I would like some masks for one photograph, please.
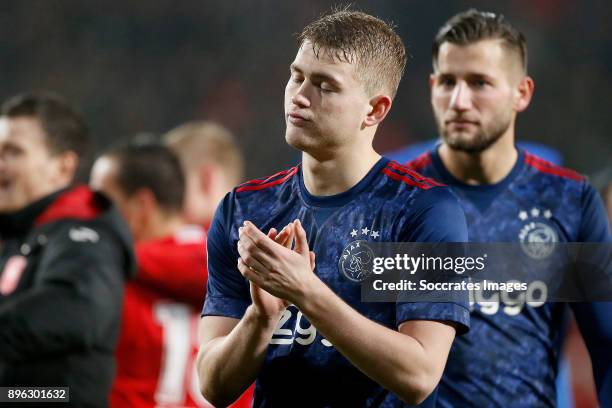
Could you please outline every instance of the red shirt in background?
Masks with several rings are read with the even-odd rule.
[[[200,394],[195,364],[199,343],[197,338],[200,313],[206,289],[207,274],[206,267],[206,233],[200,227],[188,226],[172,237],[138,243],[135,248],[138,266],[138,277],[126,285],[122,318],[121,334],[116,353],[117,369],[110,399],[112,408],[132,407],[137,408],[160,407],[211,407]],[[242,408],[251,407],[252,386],[232,407]]]

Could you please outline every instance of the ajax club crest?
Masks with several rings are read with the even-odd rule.
[[[345,277],[354,282],[363,282],[372,272],[372,268],[374,255],[372,250],[368,246],[366,241],[358,240],[350,243],[345,247],[339,261],[339,268],[343,273]]]
[[[529,257],[540,260],[546,258],[553,252],[555,244],[559,241],[557,232],[549,225],[548,221],[553,214],[548,210],[541,211],[537,208],[534,208],[529,211],[520,211],[519,218],[526,222],[521,229],[518,236],[523,250]]]
[[[374,228],[376,227],[355,227],[350,230],[350,238],[355,240],[350,242],[343,250],[339,260],[338,267],[346,278],[354,282],[363,282],[372,272],[374,254],[367,242],[379,239],[381,231]]]

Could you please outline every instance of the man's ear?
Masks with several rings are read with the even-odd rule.
[[[141,221],[145,219],[149,219],[155,211],[159,211],[159,204],[153,192],[148,188],[140,188],[132,194],[130,201],[132,202],[132,213],[136,215]]]
[[[526,109],[529,105],[534,91],[534,82],[532,78],[528,76],[524,76],[516,87],[515,100],[514,104],[516,112],[521,112]]]
[[[378,95],[369,100],[370,108],[364,121],[364,126],[366,127],[378,125],[385,118],[389,111],[392,105],[392,101],[390,97],[386,95]]]
[[[214,189],[214,183],[215,173],[217,170],[213,163],[203,163],[198,166],[197,172],[199,180],[199,187],[203,193],[209,195]]]
[[[62,184],[70,184],[73,180],[76,174],[77,169],[79,164],[79,157],[75,152],[71,151],[65,151],[53,157],[56,162],[58,173],[57,171],[58,181]]]
[[[432,90],[435,84],[436,79],[436,75],[433,73],[432,72],[429,76],[429,85],[430,91]]]

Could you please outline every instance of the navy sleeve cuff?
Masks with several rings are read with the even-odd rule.
[[[462,335],[468,332],[470,327],[470,311],[465,307],[455,303],[446,303],[442,302],[436,303],[424,302],[406,303],[397,303],[396,318],[397,326],[406,321],[413,320],[421,320],[446,321],[456,323],[457,335]]]
[[[223,297],[207,296],[202,311],[201,316],[219,316],[230,317],[240,319],[242,318],[247,308],[252,302],[241,299]]]

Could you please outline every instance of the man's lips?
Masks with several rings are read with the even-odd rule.
[[[462,125],[474,125],[478,124],[478,122],[464,119],[454,119],[452,120],[447,120],[446,122],[447,124]]]
[[[305,121],[309,121],[311,120],[307,118],[299,113],[295,112],[290,112],[288,115],[289,120],[293,122]]]

